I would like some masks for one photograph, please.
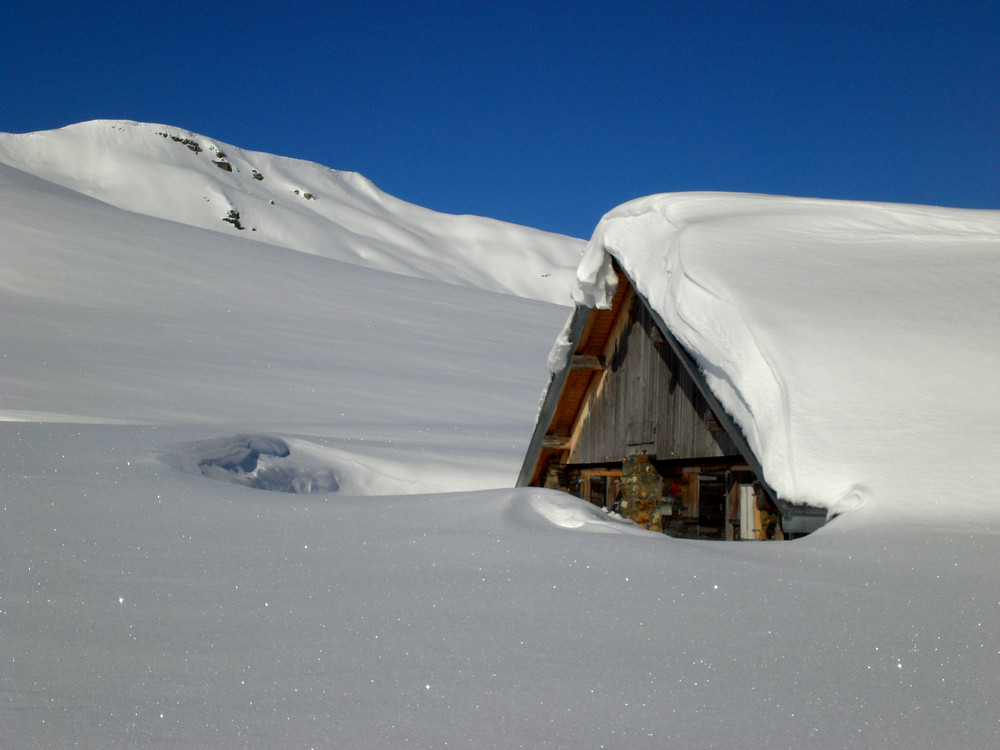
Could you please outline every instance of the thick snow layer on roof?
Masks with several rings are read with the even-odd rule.
[[[993,474],[1000,455],[1000,212],[719,193],[681,193],[650,196],[624,204],[605,216],[592,237],[578,271],[577,301],[606,308],[616,284],[610,261],[613,256],[704,371],[711,389],[740,425],[764,469],[766,479],[783,498],[842,512],[864,504],[893,513],[973,514],[1000,503]]]

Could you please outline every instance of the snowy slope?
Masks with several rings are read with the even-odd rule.
[[[1000,461],[1000,212],[728,194],[693,193],[652,196],[627,203],[606,215],[595,232],[581,267],[580,298],[597,305],[607,300],[611,256],[616,258],[702,367],[714,392],[737,420],[762,463],[767,480],[783,498],[841,512],[869,503],[891,518],[906,514],[947,518],[1000,509],[993,469]]]
[[[482,217],[443,214],[410,204],[383,193],[362,175],[330,169],[314,163],[249,151],[178,128],[125,121],[91,121],[51,131],[22,134],[0,134],[0,162],[127,210],[377,269],[567,304],[573,273],[582,241]]]
[[[435,446],[437,459],[404,461],[403,477],[394,482],[354,467],[381,491],[420,491],[509,485],[520,451],[519,440],[533,415],[537,365],[544,357],[545,337],[556,331],[566,308],[485,291],[387,273],[130,213],[0,165],[0,197],[5,209],[0,251],[3,376],[0,380],[0,418],[39,421],[200,425],[199,438],[218,437],[219,424],[232,431],[281,429],[356,444],[356,450],[371,452],[377,440],[386,459],[395,455],[400,444],[418,437],[417,456]],[[455,464],[444,472],[434,461]]]
[[[199,748],[347,747],[604,748],[725,747],[992,747],[1000,743],[1000,599],[996,585],[1000,519],[987,508],[926,524],[871,512],[872,504],[840,517],[806,539],[784,544],[731,544],[676,540],[640,530],[559,493],[507,489],[520,465],[545,379],[545,355],[567,314],[564,306],[373,269],[246,238],[248,230],[211,230],[129,212],[5,165],[0,180],[0,747]],[[289,481],[312,494],[263,491],[227,479]],[[243,463],[260,451],[256,472],[227,471],[224,464]]]

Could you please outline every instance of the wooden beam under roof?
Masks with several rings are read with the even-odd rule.
[[[605,365],[602,357],[591,355],[575,354],[571,356],[569,366],[571,370],[578,371],[584,370],[595,371],[603,370]]]

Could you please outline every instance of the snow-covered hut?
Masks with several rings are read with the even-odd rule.
[[[902,504],[917,513],[982,492],[998,495],[981,473],[1000,460],[1000,212],[718,193],[652,195],[623,205],[603,218],[583,255],[574,296],[578,304],[550,356],[551,379],[517,484],[563,489],[673,535],[726,539],[788,538],[812,531],[833,516],[865,505],[886,509]],[[955,496],[956,470],[968,484]]]

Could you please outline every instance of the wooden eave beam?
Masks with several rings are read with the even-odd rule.
[[[571,438],[567,436],[555,435],[545,435],[542,440],[542,449],[560,450],[564,450],[568,448],[570,443]]]
[[[605,368],[603,357],[591,355],[575,354],[571,356],[569,367],[573,371],[599,371]]]

